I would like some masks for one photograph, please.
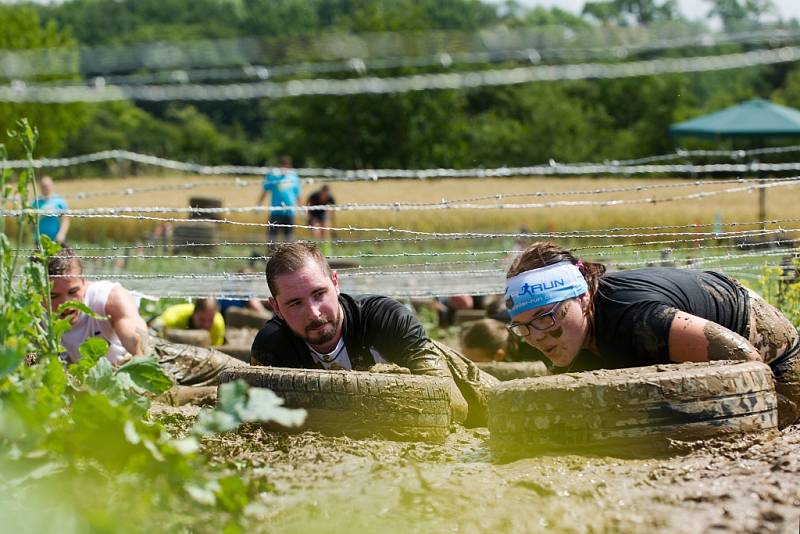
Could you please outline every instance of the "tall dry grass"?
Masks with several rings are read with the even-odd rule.
[[[693,186],[693,182],[675,179],[619,178],[560,178],[542,178],[407,180],[349,183],[333,183],[331,187],[338,203],[438,202],[443,199],[456,200],[479,196],[521,193],[543,194],[539,196],[482,201],[482,203],[530,203],[632,200],[654,198],[654,203],[598,206],[556,206],[532,209],[441,209],[426,211],[364,211],[338,212],[335,217],[335,226],[350,227],[403,228],[424,231],[452,232],[469,231],[515,231],[524,226],[531,231],[565,231],[625,227],[711,223],[717,215],[725,222],[755,221],[758,217],[758,192],[723,194],[694,200],[669,200],[674,197],[701,192],[716,192],[738,186],[734,183]],[[155,177],[135,177],[121,179],[90,179],[61,181],[56,184],[57,193],[70,196],[83,192],[112,192],[163,185],[199,184],[195,188],[136,194],[67,199],[71,208],[128,207],[188,207],[189,197],[196,196],[220,198],[225,207],[254,206],[260,192],[260,179],[247,179],[247,186],[236,185],[232,177],[227,187],[204,185],[221,179],[192,176]],[[152,221],[103,218],[77,219],[72,220],[70,239],[81,241],[136,241],[145,238],[157,223]],[[767,193],[767,217],[776,219],[794,217],[800,197],[797,186],[774,188]],[[226,237],[264,235],[264,228],[222,225],[220,229]],[[642,191],[554,196],[548,194],[626,187],[642,186]],[[263,224],[267,214],[227,214],[231,220]],[[686,187],[671,189],[651,189],[657,184],[683,183]],[[303,187],[303,199],[319,186],[312,184]],[[343,232],[347,236],[357,237],[357,233]],[[168,213],[165,217],[186,217]],[[308,234],[300,230],[300,238]]]

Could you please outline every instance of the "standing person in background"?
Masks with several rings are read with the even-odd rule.
[[[70,223],[69,217],[60,213],[68,209],[66,202],[61,196],[53,193],[53,182],[52,178],[48,176],[44,176],[40,182],[41,196],[33,202],[32,208],[54,213],[51,215],[39,215],[38,221],[37,233],[34,240],[38,243],[40,236],[45,235],[52,240],[60,244],[65,243]]]
[[[265,200],[267,193],[271,193],[269,223],[268,238],[271,242],[276,238],[280,230],[283,230],[285,241],[292,241],[293,235],[294,212],[291,208],[297,207],[300,196],[300,181],[297,173],[293,170],[291,157],[285,154],[281,159],[281,168],[270,171],[264,178],[263,189],[256,205],[261,205]],[[288,225],[286,226],[271,226],[273,225]]]
[[[312,227],[312,234],[314,238],[322,242],[320,246],[326,255],[330,254],[330,245],[329,241],[331,236],[330,229],[334,224],[334,218],[335,212],[328,210],[312,210],[308,212],[308,225]],[[306,203],[307,207],[322,206],[332,206],[337,203],[331,193],[330,186],[326,184],[309,196]]]

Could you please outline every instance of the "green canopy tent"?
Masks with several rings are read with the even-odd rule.
[[[800,137],[800,111],[761,99],[754,99],[710,114],[672,125],[668,131],[674,137],[685,136],[721,139],[721,138],[758,139],[781,137]],[[762,188],[759,191],[759,220],[766,220],[766,189]]]
[[[760,139],[770,137],[800,137],[800,111],[760,99],[754,99],[710,114],[672,125],[669,129],[670,134],[674,136],[689,136],[709,138],[749,138]]]

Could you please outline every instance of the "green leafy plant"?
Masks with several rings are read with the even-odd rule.
[[[21,209],[28,205],[28,190],[36,181],[32,167],[21,172],[13,189],[7,169],[0,174],[2,206],[14,206],[18,215],[16,244],[0,230],[0,483],[6,491],[0,493],[0,512],[9,531],[90,531],[119,529],[121,525],[136,525],[138,529],[170,530],[202,525],[204,529],[236,531],[244,518],[246,506],[263,488],[263,482],[251,481],[248,477],[209,469],[201,451],[201,436],[237,429],[241,423],[274,420],[289,426],[301,423],[305,413],[280,406],[282,401],[269,391],[248,388],[243,382],[222,386],[219,408],[205,412],[188,438],[174,439],[149,414],[151,399],[171,388],[174,383],[160,368],[154,356],[137,357],[116,369],[106,357],[108,342],[98,338],[88,338],[80,348],[81,360],[68,366],[61,359],[60,336],[71,327],[61,316],[69,308],[88,314],[94,313],[82,303],[66,303],[50,314],[49,281],[45,268],[49,257],[58,252],[58,245],[43,237],[31,258],[22,257],[21,246],[25,228],[36,225],[35,216]],[[21,121],[12,137],[23,144],[27,157],[31,160],[38,134],[26,121]],[[6,153],[0,144],[0,156]]]
[[[791,269],[785,269],[781,267],[764,266],[755,282],[747,285],[771,304],[781,310],[784,315],[791,321],[794,326],[800,329],[800,275],[800,259],[794,258]]]

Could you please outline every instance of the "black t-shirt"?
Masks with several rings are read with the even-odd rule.
[[[329,195],[327,201],[323,201],[321,191],[316,191],[309,196],[307,202],[307,206],[312,206],[335,205],[336,203],[333,196]],[[329,218],[329,212],[321,210],[308,211],[309,218],[313,219],[324,220]]]
[[[354,297],[340,293],[339,299],[344,315],[343,335],[348,355],[355,370],[366,370],[376,363],[369,349],[374,349],[386,360],[414,371],[424,363],[416,361],[415,354],[421,352],[428,340],[426,332],[412,312],[396,300],[383,296],[370,295]],[[292,332],[286,323],[276,316],[268,322],[258,333],[251,348],[251,357],[263,365],[296,368],[319,368],[320,366],[312,356],[306,343]]]
[[[599,355],[583,350],[569,368],[573,372],[604,368],[608,369],[643,366],[669,362],[668,337],[671,323],[678,310],[719,324],[747,338],[749,319],[749,299],[747,290],[733,280],[715,272],[662,268],[650,268],[610,273],[600,278],[597,292],[594,298],[594,335]],[[553,368],[557,372],[567,369]]]

